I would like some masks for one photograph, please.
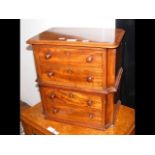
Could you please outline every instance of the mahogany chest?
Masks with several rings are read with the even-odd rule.
[[[121,42],[125,32],[123,29],[112,29],[78,28],[52,28],[41,33],[28,40],[27,43],[32,45],[33,49],[37,73],[37,81],[39,86],[44,114],[47,119],[87,127],[99,129],[104,129],[109,127],[114,124],[115,114],[114,104],[117,102],[116,97],[120,83],[121,76],[123,71],[121,64],[122,55]]]

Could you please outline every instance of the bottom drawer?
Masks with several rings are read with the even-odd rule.
[[[46,117],[53,120],[76,125],[80,125],[86,127],[96,128],[100,129],[104,129],[105,122],[104,118],[104,114],[103,111],[91,109],[87,109],[75,106],[71,107],[72,106],[54,106],[50,104],[46,104],[46,110],[45,108]]]

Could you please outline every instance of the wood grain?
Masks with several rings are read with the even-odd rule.
[[[72,91],[68,91],[60,89],[56,89],[47,87],[41,87],[40,89],[42,96],[43,102],[56,106],[59,105],[74,105],[87,108],[88,109],[92,108],[102,110],[102,105],[104,101],[104,96],[105,95],[101,96],[95,94],[91,94],[83,93]]]
[[[116,56],[116,50],[114,49],[108,49],[107,56],[107,87],[110,87],[115,85],[115,72]],[[106,125],[107,127],[111,126],[113,124],[114,112],[114,93],[111,93],[107,95],[106,98],[106,121],[105,119]]]
[[[87,29],[81,28],[70,28],[69,27],[70,31],[75,31],[76,33],[77,34],[77,32],[82,30],[86,35],[85,37],[77,35],[74,35],[65,34],[65,31],[66,31],[64,28],[64,32],[58,33],[54,32],[54,30],[56,30],[51,28],[33,37],[28,40],[27,41],[28,44],[37,44],[42,45],[40,44],[46,45],[44,44],[50,45],[54,45],[61,46],[65,45],[70,46],[79,46],[92,47],[111,48],[117,48],[119,45],[124,35],[125,31],[122,29],[98,29],[97,32],[100,35],[96,36],[95,33],[96,35],[96,30],[95,32],[91,29],[85,28]],[[71,39],[70,38],[78,40],[74,42],[69,41],[65,41],[68,39]],[[88,41],[89,39],[89,42],[83,42],[83,39],[84,41],[86,37]],[[64,40],[60,40],[58,39],[63,37],[66,39]],[[58,32],[60,28],[57,28]],[[109,42],[109,38],[113,38],[110,40]],[[66,29],[68,29],[67,27]],[[93,39],[92,37],[93,35]],[[104,35],[105,34],[107,35]]]
[[[135,126],[135,113],[134,109],[121,105],[120,106],[118,113],[118,114],[115,125],[113,128],[109,128],[105,130],[98,130],[90,128],[83,127],[75,125],[70,125],[70,124],[53,121],[45,119],[44,116],[42,107],[41,103],[40,103],[31,108],[21,112],[21,120],[28,126],[30,126],[31,130],[34,128],[36,130],[40,133],[40,132],[44,135],[52,135],[52,133],[46,129],[49,127],[52,127],[56,129],[59,133],[61,135],[122,135],[133,134],[133,133]],[[26,134],[31,134],[32,132],[28,133]]]
[[[80,67],[75,67],[71,66],[69,67],[65,67],[60,65],[55,66],[47,65],[40,65],[40,69],[41,71],[40,76],[39,76],[41,81],[51,84],[58,85],[68,86],[78,88],[82,88],[101,89],[105,88],[105,84],[104,77],[107,75],[103,75],[103,71],[101,69],[97,69]],[[88,81],[89,76],[90,77],[93,77],[92,81]],[[51,76],[48,75],[52,73],[54,74]]]
[[[34,50],[36,59],[36,63],[39,76],[40,80],[47,83],[52,84],[58,85],[71,86],[77,88],[89,88],[100,89],[105,88],[105,82],[106,82],[104,78],[106,75],[106,70],[103,70],[103,68],[106,69],[106,63],[103,61],[106,61],[106,54],[105,49],[97,49],[79,48],[55,47],[49,46],[45,45],[47,46],[33,46]],[[51,58],[46,60],[45,55],[47,52],[51,52],[52,54]],[[92,62],[88,63],[86,58],[90,57],[91,55],[93,58]],[[92,81],[88,81],[89,76],[93,78]],[[52,76],[48,76],[52,73],[53,73]],[[66,53],[70,53],[69,55]]]
[[[87,127],[102,129],[104,129],[104,124],[102,114],[103,114],[102,112],[98,110],[90,109],[90,108],[86,110],[86,108],[81,108],[77,106],[66,106],[64,105],[54,106],[50,104],[47,104],[47,114],[45,118],[51,120],[53,120],[70,124],[82,126]]]
[[[100,96],[92,94],[80,93],[79,92],[65,91],[61,89],[56,89],[44,87],[40,88],[43,104],[45,108],[46,116],[47,119],[55,120],[57,121],[70,123],[88,127],[91,127],[104,129],[104,120],[105,120],[104,116],[105,108],[102,106],[106,105],[102,102],[105,102],[104,98]],[[91,104],[89,106],[88,102],[89,103]]]
[[[95,94],[102,95],[100,96],[104,95],[117,92],[118,86],[120,82],[122,76],[123,70],[124,69],[120,68],[117,74],[117,75],[116,79],[115,84],[114,86],[103,89],[102,90],[96,89],[92,88],[94,89],[80,88],[73,87],[67,86],[62,86],[50,84],[46,81],[47,82],[44,82],[39,79],[37,79],[38,85],[41,87],[46,87],[59,89],[73,91],[88,93],[93,94],[91,93]]]
[[[35,45],[35,49],[38,53],[39,55],[39,59],[40,63],[50,64],[55,65],[69,65],[77,67],[78,64],[78,67],[90,67],[101,68],[103,59],[102,60],[102,55],[105,54],[106,49],[96,48],[97,49],[77,47],[76,48],[64,46],[58,46],[40,45]],[[91,56],[93,58],[91,62],[87,62],[87,58]],[[45,56],[49,54],[51,54],[51,57],[47,58]]]

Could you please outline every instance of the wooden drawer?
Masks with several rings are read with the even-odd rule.
[[[102,68],[103,64],[102,60],[106,58],[105,53],[106,50],[104,49],[96,49],[96,50],[84,48],[74,48],[60,47],[42,46],[38,46],[34,48],[36,50],[38,54],[38,58],[40,63],[46,63],[54,65],[60,65],[67,66],[65,65],[76,66],[84,66],[91,67]]]
[[[101,110],[88,109],[76,107],[70,106],[66,106],[62,105],[56,106],[50,104],[46,104],[46,115],[48,119],[52,119],[53,120],[62,122],[67,123],[78,125],[85,126],[85,127],[100,128],[104,129],[104,115]]]
[[[97,89],[101,89],[105,88],[106,83],[105,79],[105,75],[103,74],[103,70],[102,70],[99,68],[91,68],[77,67],[67,66],[69,67],[59,66],[45,65],[41,65],[40,68],[40,80],[46,83],[57,85],[69,86],[79,88],[88,88]]]
[[[56,89],[52,88],[41,87],[40,89],[41,91],[42,99],[45,104],[47,103],[52,105],[55,106],[63,105],[66,106],[71,106],[73,105],[89,109],[97,109],[102,110],[102,108],[105,103],[105,97],[103,96],[104,97],[97,95],[88,93],[84,93],[69,91],[60,89]]]

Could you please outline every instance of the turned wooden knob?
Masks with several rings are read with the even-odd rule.
[[[87,64],[88,63],[91,63],[93,60],[93,56],[88,56],[86,59]]]
[[[51,71],[47,73],[48,77],[50,77],[54,76],[54,72],[52,71]]]
[[[53,99],[57,96],[56,95],[55,93],[51,93],[50,98]]]
[[[54,113],[54,114],[59,112],[60,111],[56,108],[53,108],[52,112]]]
[[[94,116],[92,113],[89,113],[88,115],[91,120]]]
[[[52,53],[51,52],[47,52],[45,55],[45,59],[50,59],[52,57]]]
[[[87,79],[88,82],[92,82],[94,78],[92,77],[94,76],[88,76]]]
[[[93,102],[92,100],[88,100],[87,103],[88,106],[92,106]]]

